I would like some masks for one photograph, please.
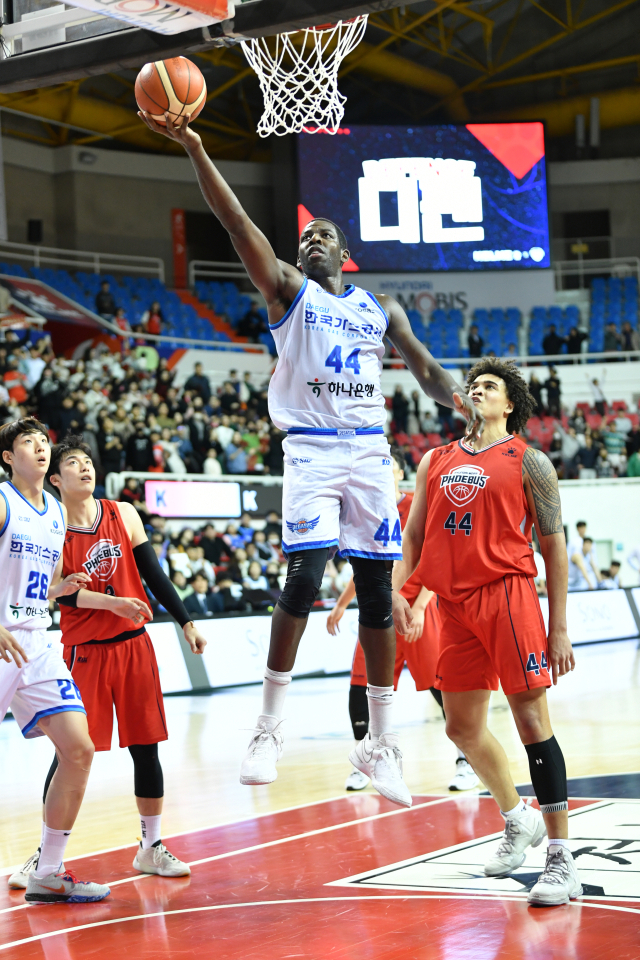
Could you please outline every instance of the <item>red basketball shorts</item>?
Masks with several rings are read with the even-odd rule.
[[[412,643],[406,643],[404,636],[396,633],[396,656],[394,670],[394,689],[397,689],[399,678],[403,668],[406,663],[418,691],[426,690],[434,686],[438,657],[440,624],[437,601],[434,596],[426,609],[423,633],[419,639]],[[367,679],[364,653],[361,645],[357,642],[352,666],[351,685],[367,686]]]
[[[89,643],[65,648],[65,660],[80,691],[86,709],[90,736],[97,751],[108,751],[111,747],[114,704],[117,718],[120,748],[138,744],[154,744],[168,739],[168,735],[158,668],[152,641],[145,631],[140,635],[123,641],[110,643]]]
[[[546,631],[533,581],[524,576],[506,576],[479,589],[463,602],[453,603],[441,597],[439,607],[441,623],[440,652],[437,667],[436,687],[446,692],[460,692],[481,689],[497,690],[499,681],[505,694],[513,694],[539,687],[551,686],[548,668],[548,651]]]

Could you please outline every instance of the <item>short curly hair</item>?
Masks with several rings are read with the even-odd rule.
[[[522,433],[528,421],[535,411],[536,405],[534,399],[529,391],[528,385],[513,360],[486,357],[478,361],[469,371],[466,378],[467,391],[476,379],[483,374],[491,374],[500,378],[505,382],[506,390],[508,399],[513,402],[514,408],[507,420],[507,428],[510,433]]]

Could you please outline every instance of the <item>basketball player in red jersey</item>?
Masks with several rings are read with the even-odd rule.
[[[130,504],[94,498],[95,474],[90,449],[79,436],[69,436],[53,449],[49,471],[50,482],[58,489],[69,516],[63,554],[63,570],[76,569],[90,575],[90,589],[103,595],[103,608],[89,610],[77,605],[78,593],[59,599],[65,661],[83,697],[91,738],[97,752],[111,749],[114,704],[117,715],[120,747],[128,747],[134,763],[134,785],[141,826],[141,841],[132,866],[141,872],[173,877],[190,875],[190,868],[171,854],[162,843],[160,829],[164,790],[162,769],[158,757],[158,742],[168,739],[162,694],[153,646],[144,624],[152,615],[141,579],[141,574],[156,598],[183,628],[185,639],[194,653],[202,653],[206,643],[194,625],[175,589],[160,567],[137,512]],[[25,886],[38,860],[37,852],[9,881],[12,887]],[[44,798],[59,761],[55,757],[44,788]]]
[[[467,377],[468,394],[486,420],[483,435],[470,444],[461,440],[427,453],[419,466],[414,500],[403,539],[403,559],[393,571],[394,622],[399,633],[409,629],[412,617],[408,603],[398,592],[417,567],[422,583],[440,596],[441,635],[436,685],[443,691],[448,736],[458,745],[499,805],[506,822],[502,841],[485,867],[486,876],[507,876],[524,862],[526,847],[539,845],[546,831],[549,841],[545,869],[529,893],[528,902],[541,906],[562,904],[581,895],[582,888],[568,843],[568,795],[564,757],[551,729],[545,689],[575,667],[566,625],[567,557],[556,471],[547,457],[514,434],[522,432],[535,407],[525,382],[512,361],[485,358],[473,366]],[[542,812],[526,806],[516,792],[503,748],[486,728],[490,693],[501,682],[529,759],[531,781]],[[549,629],[547,637],[534,584],[536,571],[530,539],[534,522],[546,566],[549,604]]]
[[[435,594],[423,587],[418,574],[414,574],[402,589],[402,594],[410,604],[413,621],[407,635],[396,634],[396,655],[394,671],[394,690],[397,690],[400,675],[406,663],[418,691],[429,690],[442,710],[442,693],[434,687],[439,646],[440,621]],[[360,741],[367,735],[369,724],[366,665],[362,646],[357,641],[353,659],[349,697],[349,712],[355,740]],[[391,451],[393,476],[401,528],[405,528],[414,496],[400,491],[399,484],[405,477],[406,463],[398,448],[392,446]],[[449,784],[449,789],[453,791],[473,789],[479,785],[479,780],[459,749],[455,775]],[[352,577],[327,618],[327,630],[334,637],[339,630],[338,625],[346,609],[355,596],[355,585]],[[352,791],[364,789],[370,781],[365,773],[354,766],[345,783],[345,790]]]

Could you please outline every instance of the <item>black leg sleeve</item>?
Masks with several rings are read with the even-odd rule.
[[[132,745],[128,748],[134,762],[134,791],[136,797],[149,798],[162,798],[164,794],[163,772],[158,755],[158,744],[150,744],[146,745]]]
[[[369,722],[369,715],[367,693],[367,687],[351,684],[349,694],[349,713],[355,740],[363,740],[367,733]]]

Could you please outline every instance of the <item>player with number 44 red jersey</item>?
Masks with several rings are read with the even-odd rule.
[[[528,846],[538,846],[547,832],[549,843],[545,868],[535,884],[530,884],[528,902],[541,906],[564,904],[583,893],[568,841],[568,798],[565,762],[550,725],[545,689],[575,666],[566,625],[567,557],[556,471],[545,454],[528,446],[520,436],[535,406],[526,382],[513,362],[487,358],[476,363],[467,376],[468,395],[486,421],[482,436],[470,442],[462,440],[428,452],[419,465],[414,499],[403,539],[403,559],[393,570],[395,629],[404,634],[412,621],[407,601],[398,592],[417,568],[423,585],[439,594],[441,629],[436,684],[442,691],[448,733],[499,804],[506,822],[503,839],[485,865],[485,875],[499,878],[515,872],[524,863]],[[541,811],[525,805],[514,788],[504,750],[487,728],[489,697],[501,681],[528,756],[531,780]],[[530,536],[534,523],[546,567],[549,605],[549,626],[547,635],[534,584],[536,573]]]

